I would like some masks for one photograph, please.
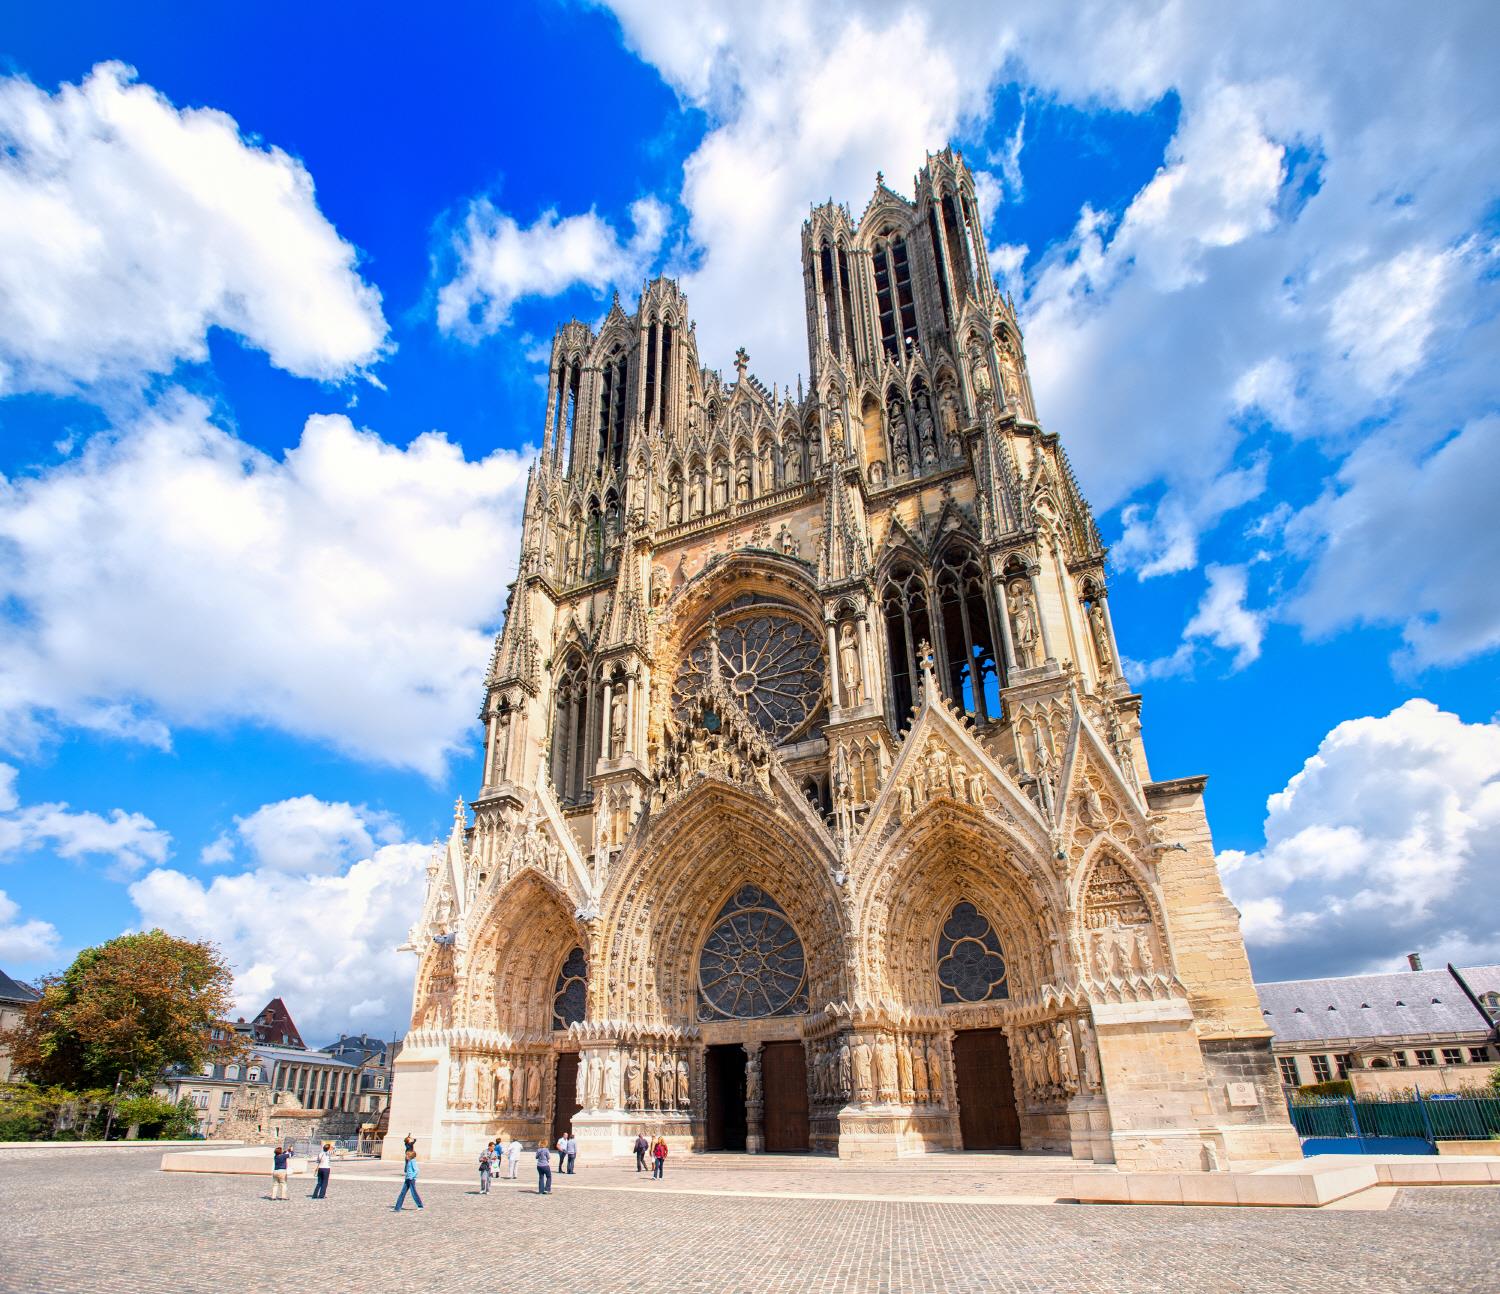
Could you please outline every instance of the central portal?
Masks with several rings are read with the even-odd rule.
[[[705,1066],[707,1104],[705,1134],[705,1149],[711,1151],[744,1151],[746,1147],[746,1053],[739,1044],[711,1045],[706,1049]]]
[[[1020,1147],[1020,1126],[1013,1085],[1009,1046],[1003,1030],[995,1028],[956,1031],[953,1040],[953,1055],[963,1148],[968,1151]]]

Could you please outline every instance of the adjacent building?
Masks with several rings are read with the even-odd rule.
[[[1500,1018],[1500,964],[1424,971],[1415,954],[1409,971],[1257,984],[1264,1021],[1273,1033],[1272,1044],[1282,1083],[1286,1089],[1348,1078],[1359,1096],[1415,1089],[1427,1093],[1483,1087],[1500,1059],[1496,1023]]]
[[[247,1139],[276,1138],[290,1135],[352,1137],[378,1122],[389,1101],[391,1061],[398,1045],[365,1035],[345,1036],[321,1051],[306,1048],[284,1002],[275,998],[253,1021],[222,1025],[213,1031],[216,1042],[229,1033],[240,1034],[246,1043],[245,1055],[233,1062],[205,1063],[196,1074],[178,1070],[163,1077],[156,1090],[173,1101],[189,1099],[198,1110],[198,1129],[204,1136]],[[292,1039],[286,1046],[269,1040]]]
[[[19,1024],[22,1015],[29,1004],[37,1000],[40,995],[34,990],[0,970],[0,1038],[5,1032]],[[12,1075],[9,1050],[0,1039],[0,1084],[11,1081]]]
[[[1125,679],[1112,625],[1105,549],[1058,436],[1038,421],[1016,310],[992,280],[972,174],[958,153],[930,155],[907,196],[878,179],[862,213],[831,202],[811,210],[801,233],[809,384],[762,382],[741,349],[730,378],[701,364],[687,301],[675,280],[650,281],[630,312],[617,299],[598,326],[569,321],[552,340],[540,455],[529,474],[517,577],[484,682],[482,785],[436,856],[408,946],[419,955],[411,1028],[399,1060],[391,1125],[440,1155],[469,1153],[502,1131],[537,1141],[570,1126],[597,1153],[623,1152],[639,1132],[662,1133],[680,1148],[813,1149],[865,1157],[1015,1146],[1163,1170],[1298,1156],[1235,912],[1219,883],[1200,776],[1159,779],[1148,766],[1138,695]]]

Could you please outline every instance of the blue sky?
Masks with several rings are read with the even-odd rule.
[[[59,4],[25,11],[0,37],[0,551],[0,743],[0,967],[22,976],[56,967],[80,946],[145,921],[220,940],[238,969],[244,1007],[281,992],[308,1033],[403,1025],[411,966],[392,950],[415,911],[426,847],[476,785],[477,687],[510,576],[525,457],[542,423],[544,346],[562,319],[594,319],[656,271],[683,277],[706,362],[726,368],[741,343],[763,381],[791,384],[805,367],[797,229],[809,203],[833,196],[861,210],[879,168],[902,191],[928,149],[953,141],[980,174],[993,264],[1020,306],[1042,421],[1062,435],[1113,548],[1114,621],[1144,706],[1154,776],[1205,773],[1220,860],[1262,978],[1393,966],[1410,948],[1467,961],[1500,959],[1492,893],[1500,851],[1500,647],[1496,277],[1500,150],[1497,26],[1480,3],[1351,19],[1336,6],[1267,6],[1232,16],[1170,5],[904,7],[896,4],[620,5],[454,6],[417,20],[404,5],[283,11]]]

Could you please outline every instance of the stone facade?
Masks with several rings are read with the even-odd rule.
[[[1141,739],[1140,700],[1123,678],[1109,610],[1104,548],[1057,437],[1038,425],[1015,309],[990,280],[969,169],[949,150],[928,159],[908,200],[880,180],[861,217],[833,203],[813,210],[802,232],[811,382],[794,393],[761,383],[739,351],[732,382],[700,366],[686,301],[670,279],[648,283],[633,315],[616,302],[597,332],[575,320],[555,335],[542,451],[529,480],[519,571],[486,677],[484,785],[435,856],[409,947],[419,956],[411,1029],[396,1067],[391,1135],[416,1134],[433,1154],[469,1153],[502,1131],[534,1141],[572,1125],[585,1151],[621,1152],[641,1129],[686,1148],[807,1149],[876,1157],[1012,1143],[1142,1168],[1296,1156],[1233,907],[1219,884],[1199,779],[1152,782]]]

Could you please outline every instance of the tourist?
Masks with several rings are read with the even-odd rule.
[[[416,1147],[416,1137],[412,1134],[407,1134],[404,1140],[404,1152],[415,1153]]]
[[[566,1171],[567,1139],[566,1133],[560,1135],[556,1143],[557,1161],[557,1166],[560,1171]]]
[[[577,1155],[577,1141],[571,1129],[566,1136],[566,1149],[567,1159],[566,1172],[571,1176],[574,1172],[574,1168]]]
[[[273,1181],[271,1199],[289,1200],[287,1188],[289,1165],[292,1152],[289,1146],[278,1143],[273,1147]]]
[[[317,1180],[311,1198],[318,1199],[325,1199],[331,1171],[331,1142],[323,1142],[316,1161]]]
[[[480,1182],[480,1194],[489,1194],[495,1155],[495,1144],[492,1140],[480,1154],[478,1163]]]
[[[508,1175],[511,1180],[516,1180],[518,1173],[518,1166],[522,1148],[520,1139],[513,1136],[506,1148],[506,1160],[508,1167]]]
[[[418,1166],[415,1149],[408,1149],[405,1154],[403,1185],[396,1202],[394,1211],[402,1211],[403,1204],[409,1192],[418,1210],[424,1208],[417,1189]]]
[[[664,1165],[668,1150],[665,1140],[659,1135],[654,1145],[652,1153],[653,1157],[653,1179],[660,1179],[664,1178]]]
[[[641,1172],[646,1170],[646,1155],[651,1146],[643,1133],[638,1133],[634,1146],[636,1161],[636,1172]]]
[[[550,1193],[552,1175],[549,1149],[545,1143],[539,1143],[535,1153],[537,1170],[537,1191],[539,1195]]]

